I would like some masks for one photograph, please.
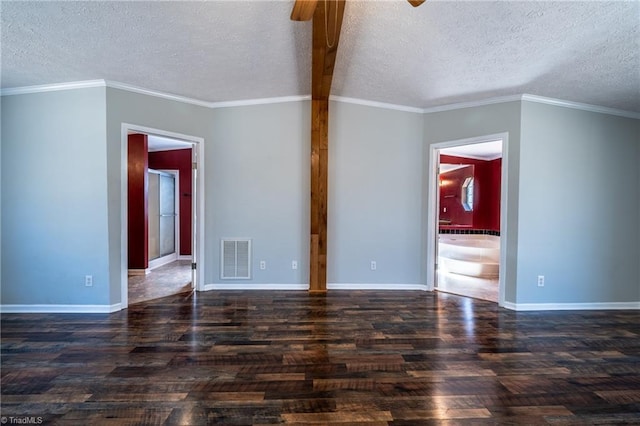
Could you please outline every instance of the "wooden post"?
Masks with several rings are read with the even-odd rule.
[[[345,0],[330,0],[316,7],[313,18],[312,82],[311,137],[311,188],[310,223],[310,280],[309,291],[316,293],[326,292],[327,262],[328,151],[329,97],[345,5]]]
[[[327,230],[328,148],[328,100],[312,100],[311,161],[311,222],[310,231],[311,235],[310,244],[310,284],[309,291],[314,292],[321,292],[326,291]]]

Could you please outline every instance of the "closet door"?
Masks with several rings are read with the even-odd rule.
[[[149,170],[148,183],[148,224],[149,228],[148,247],[149,260],[153,260],[176,253],[176,222],[177,218],[176,205],[176,180],[175,175],[155,170]]]
[[[175,253],[176,241],[176,237],[175,233],[176,225],[176,217],[175,180],[175,176],[163,173],[159,175],[159,247],[160,257]]]
[[[154,171],[149,171],[148,176],[148,256],[149,260],[160,258],[160,198],[159,200],[160,177],[158,173]]]

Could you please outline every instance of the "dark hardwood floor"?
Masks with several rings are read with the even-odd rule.
[[[138,304],[115,314],[2,314],[1,319],[1,415],[8,424],[27,415],[45,424],[181,425],[200,424],[272,424],[276,423],[404,425],[443,424],[525,424],[529,425],[640,424],[640,312],[632,311],[511,312],[493,303],[440,293],[406,292],[330,291],[326,297],[300,292],[265,292],[254,291],[181,294]]]

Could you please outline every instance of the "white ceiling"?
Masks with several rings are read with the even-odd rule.
[[[161,136],[158,136],[149,134],[147,137],[148,149],[149,152],[161,151],[183,149],[187,149],[192,147],[191,143]]]
[[[502,140],[495,140],[497,141],[492,141],[444,148],[440,150],[440,154],[476,159],[483,160],[493,160],[498,158],[502,158]]]
[[[640,1],[429,1],[414,9],[404,0],[370,1],[348,0],[334,77],[332,95],[423,108],[524,93],[640,112]],[[161,2],[157,1],[19,2],[1,1],[2,88],[102,79],[210,102],[222,102],[310,94],[311,24],[289,21],[293,1],[247,1]]]

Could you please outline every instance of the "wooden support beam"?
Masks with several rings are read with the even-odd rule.
[[[312,99],[328,99],[331,89],[334,68],[339,41],[345,5],[345,0],[326,0],[318,3],[313,17],[312,54]]]
[[[325,0],[317,5],[313,18],[312,82],[311,141],[311,181],[310,232],[310,292],[326,292],[327,260],[327,221],[328,177],[328,153],[329,97],[345,5],[345,0]]]
[[[317,4],[317,0],[296,0],[293,7],[291,15],[291,20],[298,21],[308,21],[313,17],[315,9]]]
[[[328,173],[328,99],[324,100],[312,100],[311,160],[311,193],[310,242],[310,284],[309,291],[314,292],[326,292],[327,229],[327,205]]]

